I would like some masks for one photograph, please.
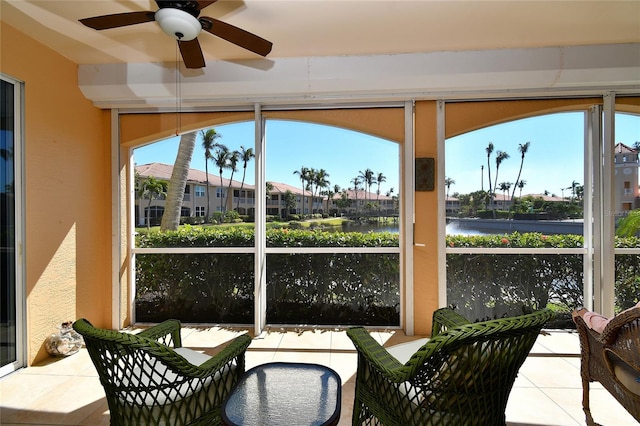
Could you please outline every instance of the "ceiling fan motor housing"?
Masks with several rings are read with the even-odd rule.
[[[155,12],[155,19],[165,33],[174,38],[180,41],[189,41],[195,39],[202,30],[201,24],[197,18],[191,14],[182,10],[171,8],[162,8]]]

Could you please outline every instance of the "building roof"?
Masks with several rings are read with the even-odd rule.
[[[273,188],[269,193],[279,193],[283,194],[289,191],[294,194],[298,195],[302,195],[302,189],[284,183],[269,181],[272,184]],[[305,196],[309,196],[311,191],[305,191]]]
[[[362,190],[357,191],[357,192],[351,189],[347,189],[339,192],[333,195],[332,199],[337,200],[341,198],[343,191],[347,193],[349,199],[354,200],[356,199],[356,195],[358,200],[367,200],[371,201],[382,200],[392,200],[392,197],[387,196],[382,194],[378,195],[374,193],[369,192]]]
[[[523,197],[542,198],[544,202],[545,201],[552,202],[567,202],[568,200],[561,197],[542,194],[525,194],[527,195],[523,195]]]
[[[156,162],[147,164],[135,166],[135,170],[140,176],[145,177],[152,176],[159,179],[170,180],[174,166]],[[202,184],[206,184],[207,180],[207,174],[203,171],[195,169],[189,169],[187,180],[189,182]],[[214,173],[209,173],[208,180],[210,186],[219,187],[229,187],[229,179],[222,177],[222,185],[220,184],[221,180],[219,176]],[[231,187],[239,188],[242,183],[233,179]],[[254,189],[254,186],[245,182],[242,188],[249,189]]]
[[[626,144],[618,142],[615,146],[614,150],[616,154],[627,153],[637,153],[637,150],[633,149],[633,148],[626,145]]]

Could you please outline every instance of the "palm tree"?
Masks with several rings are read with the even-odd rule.
[[[366,186],[364,187],[367,188],[367,192],[365,194],[365,200],[368,201],[369,199],[369,195],[371,188],[371,187],[375,182],[374,172],[371,169],[367,168],[364,172],[362,171],[359,172],[359,177],[362,179],[362,183]]]
[[[386,192],[386,196],[392,198],[393,204],[393,213],[395,213],[395,206],[397,198],[397,196],[394,196],[394,188],[392,187]]]
[[[356,213],[358,210],[358,194],[359,186],[362,182],[359,176],[355,176],[350,182],[354,184],[353,188],[355,197],[355,207]]]
[[[519,192],[519,197],[522,198],[522,192],[523,188],[526,184],[526,180],[520,180],[517,185],[520,191]]]
[[[179,223],[181,210],[190,164],[196,141],[197,132],[186,133],[181,136],[176,160],[173,167],[172,174],[169,184],[167,194],[164,213],[161,224],[161,230],[177,230]]]
[[[286,210],[286,217],[287,219],[290,215],[291,209],[295,208],[296,206],[296,196],[289,190],[287,190],[284,195],[283,199],[285,208]]]
[[[310,204],[309,214],[313,214],[314,196],[314,183],[317,174],[317,170],[313,168],[309,168],[306,177],[306,190],[310,192],[311,196],[310,197],[310,203],[307,199],[307,205]]]
[[[237,171],[237,165],[240,158],[240,153],[236,150],[233,151],[228,154],[227,168],[231,170],[231,175],[229,181],[226,200],[225,205],[225,209],[229,204],[229,199],[231,192],[231,187],[233,180],[234,173]],[[233,204],[231,199],[231,210]]]
[[[309,168],[303,166],[298,170],[294,171],[293,174],[298,175],[301,181],[302,191],[302,208],[301,215],[305,216],[304,215],[305,192],[305,190],[307,178],[309,174]]]
[[[150,176],[143,180],[139,180],[139,176],[136,176],[137,180],[137,185],[136,185],[139,198],[148,199],[146,220],[147,228],[150,229],[150,209],[152,200],[158,199],[162,196],[166,195],[168,184],[166,181],[157,179],[153,176]]]
[[[208,163],[211,158],[212,160],[212,152],[217,145],[216,140],[223,136],[215,131],[214,127],[205,131],[203,130],[201,131],[202,141],[202,146],[204,149],[205,162],[206,184],[207,184],[206,189],[207,206],[206,211],[206,221],[209,221],[210,215],[210,188],[208,169]]]
[[[447,200],[449,197],[450,186],[455,184],[456,182],[452,178],[446,177],[445,178],[445,182],[444,182],[447,189],[446,196]]]
[[[215,153],[212,158],[219,171],[220,185],[219,189],[220,201],[220,209],[223,214],[225,210],[223,206],[223,179],[222,181],[223,170],[228,167],[229,149],[225,145],[221,144],[217,144]]]
[[[506,199],[507,193],[511,187],[512,183],[508,182],[501,182],[499,186],[500,191],[502,191],[503,195],[503,210],[507,209],[506,208]]]
[[[493,200],[492,195],[493,194],[491,177],[490,158],[491,154],[493,153],[494,147],[493,143],[489,141],[489,143],[486,149],[485,149],[487,153],[487,161],[488,179],[489,187],[490,201],[491,205]]]
[[[572,194],[571,201],[572,203],[574,200],[574,198],[576,194],[576,190],[579,185],[579,183],[574,180],[571,185],[571,186],[565,189],[570,189]]]
[[[246,175],[246,171],[248,163],[255,157],[252,147],[246,149],[241,144],[240,149],[240,158],[243,163],[243,175],[240,190],[240,194],[242,194],[244,184]],[[238,197],[236,210],[240,211],[239,210],[240,197]]]
[[[503,151],[498,150],[496,153],[496,160],[495,158],[496,166],[496,171],[494,185],[493,184],[494,191],[497,187],[497,182],[498,178],[499,168],[503,160],[505,160],[509,158],[509,154]],[[491,203],[493,207],[493,198],[492,196]]]
[[[380,191],[380,185],[387,180],[383,173],[381,172],[380,171],[375,179],[377,186],[376,196],[377,195],[376,201],[379,207],[379,211],[380,209],[379,199]]]
[[[515,183],[512,195],[512,199],[514,198],[515,194],[516,188],[519,187],[519,184],[521,173],[523,166],[524,159],[530,145],[530,142],[527,142],[523,144],[519,144],[518,149],[518,150],[521,154],[521,161],[519,171]]]
[[[328,188],[330,186],[330,182],[328,180],[329,175],[325,169],[321,169],[314,172],[313,179],[313,183],[315,186],[315,193],[319,194],[320,190],[324,188]],[[313,207],[313,201],[312,204]]]
[[[640,230],[640,210],[632,210],[623,218],[618,222],[617,226],[616,235],[622,237],[632,237],[637,235]]]
[[[267,181],[265,185],[265,189],[266,197],[267,200],[270,199],[271,195],[271,191],[273,191],[274,187],[272,183],[268,181]]]
[[[330,207],[329,206],[330,201],[332,200],[335,195],[339,194],[341,189],[339,185],[335,184],[332,189],[330,189],[326,191],[327,199],[327,214],[329,214]]]

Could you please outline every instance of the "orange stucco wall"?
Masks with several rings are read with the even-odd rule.
[[[110,325],[111,311],[111,240],[110,151],[109,114],[94,107],[80,92],[77,82],[77,65],[0,21],[0,72],[24,82],[25,96],[24,108],[25,218],[26,236],[24,254],[26,268],[27,360],[29,365],[47,356],[43,343],[61,322],[83,317],[103,326]]]
[[[431,331],[431,319],[433,311],[438,308],[438,255],[439,251],[438,232],[438,190],[441,186],[437,179],[438,172],[436,160],[434,191],[416,191],[414,201],[415,222],[414,229],[414,241],[424,246],[414,246],[413,254],[414,258],[414,332],[418,335],[428,335]],[[433,101],[416,102],[414,123],[415,121],[414,148],[416,158],[432,158],[437,159],[437,103]]]

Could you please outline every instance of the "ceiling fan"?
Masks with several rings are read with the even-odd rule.
[[[145,11],[129,12],[99,16],[79,20],[82,24],[97,30],[102,30],[156,21],[165,33],[177,40],[183,60],[187,68],[200,68],[205,67],[205,62],[197,36],[203,30],[264,57],[272,50],[272,43],[256,35],[227,23],[207,16],[199,16],[201,10],[218,0],[190,1],[155,0],[159,8],[157,11]]]

